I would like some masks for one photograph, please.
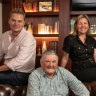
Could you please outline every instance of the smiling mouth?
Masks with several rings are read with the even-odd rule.
[[[46,68],[50,69],[54,69],[54,67],[49,66]]]
[[[86,31],[88,29],[84,28],[79,30],[83,31]]]
[[[50,69],[50,70],[55,68],[48,68],[46,69]]]

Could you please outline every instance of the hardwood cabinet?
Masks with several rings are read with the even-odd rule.
[[[11,6],[12,6],[11,0],[2,0],[2,32],[4,32],[8,30],[9,30],[9,26],[8,21],[10,10],[12,10]]]

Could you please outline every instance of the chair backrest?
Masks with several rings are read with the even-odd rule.
[[[27,85],[25,86],[14,86],[7,84],[0,84],[0,96],[26,96],[27,89]]]
[[[70,58],[69,57],[68,63],[67,63],[65,68],[69,70],[71,73],[71,66],[72,62]]]

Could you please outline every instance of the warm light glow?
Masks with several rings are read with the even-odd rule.
[[[31,33],[32,35],[33,33],[33,31],[32,24],[29,22],[27,31]]]
[[[57,40],[57,42],[59,38],[57,37],[35,37],[35,39],[41,40],[45,41],[43,40],[50,40],[48,41],[53,40]]]
[[[38,34],[45,34],[45,24],[38,24]]]
[[[47,50],[46,41],[43,41],[42,49],[42,53]]]
[[[35,1],[33,4],[33,12],[37,12],[37,3]]]
[[[55,6],[54,11],[55,12],[59,12],[59,8],[56,8]]]
[[[25,3],[24,1],[23,5],[25,13],[26,12],[33,12],[32,8],[32,4],[30,3]]]
[[[37,54],[42,53],[42,47],[43,47],[43,43],[45,47],[45,50],[47,48],[47,49],[50,49],[50,41],[54,41],[55,42],[55,41],[58,41],[59,39],[58,37],[35,37],[36,40],[36,43],[37,43]],[[44,44],[44,41],[45,41],[45,44]],[[46,46],[45,45],[46,45]],[[38,46],[39,46],[39,47]],[[39,48],[40,47],[40,48]]]
[[[56,21],[54,26],[47,25],[43,24],[38,24],[38,34],[59,34],[59,21]]]

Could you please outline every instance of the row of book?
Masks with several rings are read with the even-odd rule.
[[[12,9],[18,9],[16,8],[21,9],[23,8],[22,4],[23,4],[22,0],[12,0]]]
[[[54,50],[57,54],[58,52],[58,41],[49,41],[49,46],[50,50]]]
[[[53,26],[51,25],[47,25],[43,23],[44,24],[38,24],[38,33],[36,34],[59,34],[59,21],[56,21]],[[25,24],[24,28],[32,34],[34,34],[33,29],[34,27],[31,22],[27,22],[29,23]]]
[[[36,12],[47,11],[51,11],[58,12],[59,10],[59,0],[32,0],[34,1],[30,0],[12,0],[12,8],[15,9],[13,8],[17,9],[15,8],[24,9],[25,12]]]
[[[28,2],[23,2],[23,7],[25,12],[37,12],[37,3],[36,2],[30,3],[31,2],[26,3]]]
[[[38,24],[38,34],[59,34],[59,21],[56,21],[54,25],[54,26],[43,24]]]

